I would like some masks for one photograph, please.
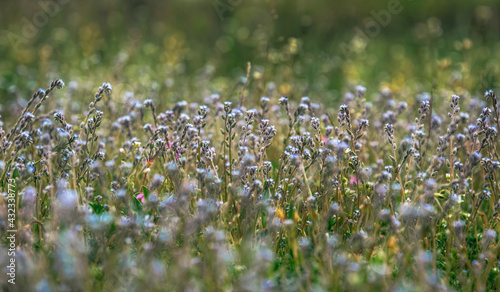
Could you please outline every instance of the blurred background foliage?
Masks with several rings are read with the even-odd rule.
[[[397,1],[402,12],[390,15],[391,19],[370,37],[363,37],[357,30],[365,31],[374,14],[386,9],[394,0],[351,1],[227,0],[126,1],[64,0],[57,2],[47,0],[37,1],[20,0],[4,2],[0,11],[0,88],[1,114],[5,116],[22,105],[35,89],[46,86],[50,80],[60,77],[81,93],[82,101],[90,101],[97,86],[105,80],[113,84],[116,99],[128,91],[155,99],[159,104],[186,99],[195,100],[216,92],[227,98],[236,98],[246,75],[247,61],[252,63],[248,89],[249,99],[257,99],[266,94],[286,95],[295,100],[305,95],[321,99],[328,106],[339,105],[343,93],[340,88],[351,88],[358,83],[368,87],[368,97],[384,88],[411,100],[410,93],[448,90],[458,94],[480,94],[489,88],[498,88],[500,49],[500,1],[494,0]]]

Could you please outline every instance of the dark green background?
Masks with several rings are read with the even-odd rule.
[[[53,78],[63,78],[66,82],[77,81],[83,90],[81,100],[91,100],[92,94],[88,92],[104,81],[165,101],[202,97],[210,92],[220,92],[232,96],[231,87],[245,74],[247,61],[252,62],[253,69],[265,74],[260,90],[252,91],[255,96],[265,93],[265,85],[273,80],[277,87],[286,83],[291,87],[287,92],[294,99],[306,94],[322,99],[324,103],[337,103],[345,86],[350,87],[360,83],[375,91],[383,84],[388,84],[397,90],[418,82],[427,92],[431,86],[470,91],[473,95],[496,85],[499,69],[500,1],[415,1],[401,0],[402,13],[391,15],[391,22],[346,58],[341,50],[342,44],[350,46],[356,35],[355,27],[364,28],[372,13],[387,9],[388,0],[365,1],[234,1],[235,5],[220,18],[215,7],[228,1],[201,1],[193,0],[171,1],[87,1],[65,0],[65,4],[58,4],[59,11],[48,17],[47,23],[38,27],[34,35],[17,44],[11,41],[13,35],[23,36],[23,18],[32,22],[37,13],[44,13],[38,1],[4,1],[0,10],[0,98],[3,102],[2,115],[6,115],[6,106],[30,95],[31,90],[44,86]],[[294,55],[287,50],[291,38],[297,39],[299,47]],[[459,49],[465,38],[471,41],[472,46],[469,50]],[[460,81],[459,88],[453,83],[457,76]]]

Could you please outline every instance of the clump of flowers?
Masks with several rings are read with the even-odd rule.
[[[442,107],[427,96],[419,101],[396,101],[385,88],[378,96],[391,99],[374,109],[368,101],[370,90],[360,85],[345,95],[345,103],[336,110],[313,103],[314,98],[278,97],[274,94],[252,103],[243,90],[239,106],[216,93],[205,99],[205,104],[183,101],[172,104],[161,102],[155,96],[139,100],[129,93],[124,104],[117,104],[111,84],[103,83],[94,94],[87,109],[80,114],[71,108],[49,110],[40,106],[65,85],[61,80],[54,80],[47,89],[36,91],[11,123],[0,123],[1,186],[4,193],[11,182],[15,182],[19,198],[16,202],[18,242],[24,281],[19,280],[20,290],[137,290],[141,289],[182,291],[189,290],[362,290],[369,283],[373,289],[404,289],[410,285],[419,290],[475,289],[482,291],[499,288],[500,243],[499,239],[500,203],[498,142],[499,112],[496,94],[490,90],[485,93],[486,106],[478,112],[461,112],[461,106],[471,97],[467,95],[438,96],[451,102]],[[5,202],[1,201],[0,214],[4,217]],[[0,229],[7,230],[6,221],[0,221]]]

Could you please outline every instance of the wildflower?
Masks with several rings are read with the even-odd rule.
[[[231,107],[232,103],[228,101],[224,102],[224,110],[227,114],[229,112]]]
[[[51,87],[51,88],[55,88],[59,89],[63,88],[65,84],[62,79],[57,79],[53,81],[52,80]]]
[[[363,97],[365,95],[366,89],[366,88],[360,85],[359,84],[356,88],[357,96],[359,97]]]
[[[279,100],[280,105],[281,105],[283,106],[288,104],[288,98],[286,97],[281,97]]]
[[[346,105],[341,105],[339,109],[338,116],[338,122],[343,126],[347,124],[350,124],[350,114],[349,107]]]
[[[425,101],[422,101],[420,106],[418,110],[419,118],[417,118],[416,122],[417,124],[423,119],[426,117],[426,114],[430,107],[430,102],[427,100],[423,100]]]
[[[311,120],[311,127],[316,130],[318,130],[320,126],[319,119],[320,118],[312,117]]]
[[[262,97],[260,100],[261,104],[261,108],[267,108],[268,105],[270,101],[271,100],[267,97]]]

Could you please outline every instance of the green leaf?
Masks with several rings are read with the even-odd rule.
[[[142,188],[145,200],[146,198],[147,200],[150,194],[150,191],[149,190],[146,186],[142,186]]]
[[[291,202],[289,207],[288,210],[287,218],[290,219],[292,219],[293,221],[295,208],[294,205],[294,204],[295,203]]]
[[[446,198],[443,194],[439,193],[434,193],[434,196],[437,198]]]
[[[142,212],[142,206],[141,202],[137,199],[135,195],[131,198],[131,208],[133,211],[138,213]]]
[[[101,205],[97,203],[91,203],[89,204],[91,208],[95,214],[100,214],[104,212],[104,207]]]
[[[13,172],[13,178],[15,179],[20,177],[20,175],[18,169],[19,168],[15,168]]]

